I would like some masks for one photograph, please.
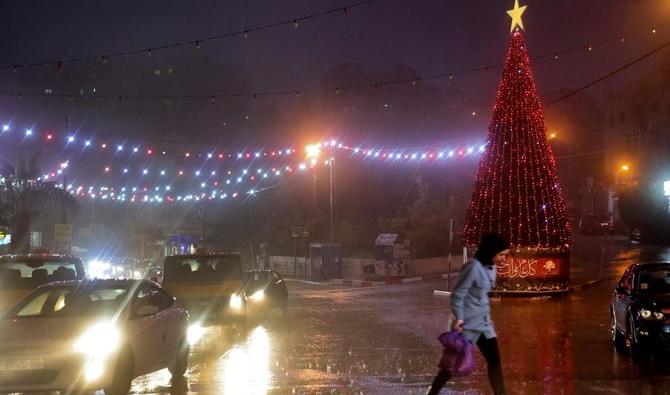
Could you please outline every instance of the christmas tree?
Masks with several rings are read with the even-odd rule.
[[[486,151],[481,160],[474,189],[467,214],[464,232],[464,243],[470,247],[476,247],[482,235],[489,233],[497,233],[507,238],[512,246],[512,255],[507,264],[498,268],[499,288],[524,291],[529,290],[562,289],[567,287],[569,272],[568,251],[571,238],[564,200],[557,175],[555,159],[548,141],[541,102],[536,89],[524,36],[521,17],[526,7],[520,7],[516,0],[514,9],[508,12],[512,18],[511,39],[488,133]]]

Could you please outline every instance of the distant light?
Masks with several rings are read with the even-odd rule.
[[[28,129],[25,131],[25,135],[27,136],[31,136],[33,133],[32,129]]]
[[[104,142],[101,146],[102,149],[106,149],[107,148],[107,144],[105,143]]]
[[[355,148],[354,151],[354,153],[358,153],[359,152],[359,148]]]
[[[133,150],[134,153],[136,153],[140,150],[139,149],[138,147],[134,147]]]
[[[152,155],[153,152],[152,149],[147,149],[147,153],[148,155]]]
[[[206,187],[206,183],[204,182],[202,183],[201,184],[201,188],[205,188]]]
[[[416,159],[417,155],[418,154],[412,154],[411,157],[411,159]]]
[[[237,183],[238,183],[242,182],[242,178],[240,177],[237,178]]]
[[[126,168],[124,168],[123,172],[124,174],[128,173],[129,170]]]
[[[485,145],[481,145],[479,149],[479,152],[484,152],[486,147]]]
[[[117,147],[117,151],[121,151],[123,150],[123,146],[122,145],[118,145]]]
[[[420,156],[422,157],[420,158],[425,159],[427,155],[425,153]]]
[[[240,158],[244,157],[243,156],[243,154],[242,153],[238,153],[237,157]]]
[[[109,172],[111,170],[110,167],[105,167],[104,170],[105,172]]]
[[[3,124],[2,129],[3,132],[5,132],[9,131],[10,127],[9,124]]]
[[[248,169],[244,169],[243,172],[244,175],[246,175],[248,171],[246,170]]]
[[[621,170],[624,171],[628,171],[630,170],[630,166],[626,164],[625,164],[621,166]]]
[[[165,170],[161,170],[160,175],[164,176],[166,173],[166,171]]]
[[[401,159],[402,155],[403,154],[398,153],[396,156],[396,159]]]
[[[305,150],[308,158],[315,158],[319,156],[321,151],[319,145],[318,145],[311,144],[306,146]]]
[[[229,178],[227,181],[226,179],[226,183],[228,186],[231,182],[231,181]]]
[[[171,190],[171,186],[167,186],[165,187],[166,191],[170,191]]]
[[[216,171],[212,171],[211,174],[213,176],[217,175],[216,174]]]
[[[213,156],[213,154],[212,153],[208,153],[207,156],[207,158],[212,158]]]
[[[256,158],[258,158],[262,155],[258,152],[256,152],[255,155]]]
[[[64,169],[68,167],[69,166],[69,162],[65,161],[67,162],[64,162],[60,164],[60,168]]]
[[[183,170],[181,170],[177,173],[180,175],[183,175],[184,174]]]
[[[186,152],[185,155],[185,157],[188,157],[186,158],[190,157],[191,153],[190,155],[190,152]]]
[[[198,176],[200,175],[200,170],[196,170],[198,171],[195,171],[195,175]]]
[[[142,173],[145,175],[148,174],[148,169],[144,169]]]
[[[46,136],[47,141],[48,140],[52,140],[53,139],[53,135],[50,133],[49,132]]]
[[[449,152],[448,155],[450,157],[452,157],[455,153],[455,151],[453,150]]]
[[[308,167],[303,163],[302,162],[299,166],[300,171],[301,170],[304,170]]]

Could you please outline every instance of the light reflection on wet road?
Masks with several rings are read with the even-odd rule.
[[[418,283],[368,288],[341,288],[290,282],[291,310],[288,317],[273,316],[261,325],[250,325],[248,330],[237,338],[225,333],[216,334],[193,352],[186,383],[171,389],[169,374],[163,371],[134,380],[133,393],[311,394],[423,394],[434,374],[440,351],[436,337],[445,327],[448,314],[448,299],[432,296],[434,288],[444,288],[442,283]],[[639,256],[637,251],[625,251],[598,269],[598,276],[611,276],[608,280],[588,289],[563,297],[523,299],[504,298],[492,304],[492,313],[499,337],[508,392],[512,394],[647,394],[670,393],[670,361],[651,359],[635,362],[616,353],[609,340],[609,298],[617,276]],[[471,394],[488,393],[484,363],[479,358],[477,370],[473,375],[450,383],[444,393]]]

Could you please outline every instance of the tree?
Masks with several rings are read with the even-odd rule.
[[[488,132],[486,151],[481,160],[474,189],[467,214],[463,240],[470,246],[475,246],[484,233],[497,233],[503,235],[517,248],[566,248],[571,240],[564,200],[557,175],[555,158],[547,139],[542,107],[533,78],[523,33],[518,29],[512,34],[505,66]]]
[[[408,211],[408,215],[391,218],[380,218],[380,231],[387,233],[397,233],[407,238],[410,242],[411,256],[418,258],[445,256],[449,253],[448,247],[449,221],[453,216],[451,210],[452,208],[447,200],[433,195],[428,184],[419,179],[417,183],[417,198]]]
[[[28,253],[30,248],[30,228],[33,216],[45,211],[52,211],[57,208],[61,208],[66,212],[72,212],[76,210],[77,204],[73,197],[67,193],[64,189],[58,188],[52,183],[38,181],[37,176],[39,172],[38,165],[38,155],[34,155],[26,162],[23,157],[19,157],[19,165],[15,175],[0,178],[0,223],[6,224],[11,230],[12,237],[11,250],[16,253]]]
[[[505,64],[488,132],[486,148],[481,160],[467,213],[463,241],[470,248],[474,249],[484,234],[495,233],[506,237],[512,247],[512,257],[498,267],[498,288],[520,291],[529,291],[567,289],[569,281],[569,248],[571,237],[565,201],[558,179],[555,158],[548,141],[542,106],[534,81],[522,27],[521,15],[526,7],[520,7],[517,0],[514,9],[508,12],[512,19],[512,32]]]

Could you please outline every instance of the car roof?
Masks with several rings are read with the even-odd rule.
[[[636,269],[646,269],[665,268],[670,269],[670,262],[659,261],[657,262],[643,262],[637,263],[633,265]]]
[[[81,260],[77,257],[69,255],[51,254],[8,254],[6,255],[0,255],[0,263],[6,263],[18,261],[43,261],[45,260],[59,262],[79,261]]]
[[[86,285],[97,286],[132,285],[142,283],[151,283],[146,280],[124,279],[85,279],[83,280],[76,280],[58,281],[45,284],[38,288],[52,288],[64,286],[88,286]]]

